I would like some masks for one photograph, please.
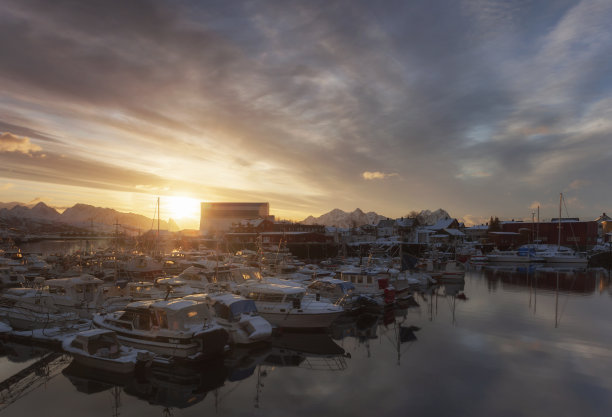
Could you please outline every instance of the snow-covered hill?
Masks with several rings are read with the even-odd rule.
[[[85,204],[77,204],[61,213],[41,202],[30,208],[23,204],[16,204],[10,208],[0,208],[0,220],[9,223],[22,224],[27,221],[35,221],[41,223],[51,223],[56,222],[88,229],[92,227],[96,230],[102,232],[112,231],[117,223],[123,228],[144,232],[157,227],[157,223],[145,216],[132,213],[123,213],[113,209],[97,207]],[[176,224],[171,218],[168,222],[160,220],[160,229],[175,231],[179,229]]]
[[[322,225],[339,227],[343,228],[356,227],[368,224],[375,225],[381,220],[388,218],[373,212],[364,213],[361,209],[358,208],[349,213],[339,209],[335,209],[318,217],[309,216],[299,223],[308,225],[317,224]]]
[[[429,210],[423,210],[416,216],[418,221],[422,225],[432,225],[436,224],[440,220],[450,219],[451,217],[444,209],[439,209],[433,212]]]
[[[339,209],[335,209],[318,217],[309,216],[299,223],[309,225],[316,224],[328,226],[332,226],[344,228],[356,227],[368,224],[375,225],[381,220],[387,219],[388,217],[380,215],[374,212],[365,213],[358,208],[354,211],[349,213]],[[433,212],[429,210],[424,210],[416,215],[420,225],[432,225],[443,219],[448,219],[452,217],[443,209],[439,209]],[[409,217],[408,215],[403,217]]]

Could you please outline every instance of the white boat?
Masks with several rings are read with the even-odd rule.
[[[545,262],[555,264],[570,264],[578,266],[586,266],[588,263],[588,258],[569,248],[561,246],[561,229],[562,217],[561,219],[562,209],[563,195],[561,192],[559,203],[558,232],[558,240],[556,248],[547,250],[541,254]]]
[[[123,273],[133,281],[153,281],[157,278],[163,275],[163,271],[162,264],[158,262],[150,256],[143,255],[140,255],[128,260],[123,268]]]
[[[103,306],[104,298],[102,285],[105,282],[88,274],[83,274],[76,277],[51,279],[44,281],[41,291],[48,293],[54,301],[54,303],[60,310],[70,312],[75,312],[84,318],[89,318]]]
[[[23,274],[15,271],[8,267],[0,267],[0,289],[8,288],[17,287],[23,286],[25,282],[25,278]]]
[[[508,263],[532,263],[543,262],[544,258],[538,254],[536,252],[534,248],[530,246],[531,247],[522,247],[515,251],[504,251],[494,250],[487,255],[488,262],[497,263],[507,262]]]
[[[52,296],[48,293],[32,288],[10,288],[0,295],[0,319],[6,322],[13,328],[19,330],[28,330],[46,328],[71,326],[78,323],[82,320],[76,312],[64,312],[56,305]]]
[[[141,301],[128,304],[125,309],[111,313],[94,315],[93,322],[96,327],[112,330],[116,332],[121,343],[141,349],[145,349],[158,354],[182,358],[193,358],[201,356],[209,356],[223,353],[228,340],[228,333],[219,325],[203,303],[195,300],[179,299],[155,301]]]
[[[72,355],[75,361],[89,367],[115,373],[130,373],[134,371],[137,364],[141,364],[145,366],[153,360],[154,354],[145,350],[141,350],[126,346],[121,345],[114,331],[103,329],[90,329],[66,338],[62,341],[62,346],[64,350]]]
[[[247,344],[260,342],[270,337],[272,330],[271,324],[265,319],[259,315],[255,302],[239,295],[225,292],[226,293],[199,294],[191,295],[184,298],[201,301],[206,304],[215,317],[216,321],[229,333],[230,342],[234,344]]]
[[[287,284],[259,282],[238,286],[235,290],[247,298],[255,301],[259,314],[275,326],[282,328],[328,328],[336,318],[343,314],[343,308],[325,300],[318,300],[314,297],[305,297],[306,293],[305,287],[287,282]]]

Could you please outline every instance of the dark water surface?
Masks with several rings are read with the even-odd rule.
[[[601,270],[573,272],[566,269],[532,271],[508,267],[488,267],[467,272],[465,285],[440,286],[430,293],[416,295],[417,306],[405,306],[380,316],[365,315],[341,320],[329,334],[298,334],[286,332],[274,340],[272,346],[249,352],[235,352],[225,360],[173,368],[158,367],[142,377],[120,379],[56,361],[46,371],[38,370],[22,396],[1,411],[3,416],[157,416],[251,416],[321,416],[606,416],[612,413],[612,290],[608,272]],[[34,362],[41,350],[5,344],[0,359],[0,376],[4,379]],[[1,399],[5,404],[18,396],[16,388],[10,397],[5,390]]]

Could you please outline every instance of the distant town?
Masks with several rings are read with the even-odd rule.
[[[161,221],[130,213],[121,213],[112,209],[79,204],[60,213],[41,202],[32,207],[17,205],[0,209],[0,236],[19,242],[63,238],[114,238],[140,240],[143,247],[152,246],[152,241],[164,241],[183,242],[184,247],[204,242],[211,244],[222,239],[224,244],[236,249],[268,245],[286,245],[297,254],[310,257],[325,257],[343,251],[351,253],[369,251],[374,247],[387,248],[398,244],[424,246],[432,245],[449,248],[468,243],[478,246],[485,252],[494,248],[502,250],[513,249],[529,243],[554,244],[568,246],[580,251],[587,251],[610,242],[612,234],[612,219],[604,213],[594,219],[554,218],[549,221],[501,221],[493,215],[488,223],[482,225],[466,226],[444,210],[413,212],[409,216],[392,219],[371,212],[365,213],[359,209],[349,213],[336,209],[317,218],[311,216],[301,222],[278,220],[270,212],[270,205],[266,202],[217,202],[201,204],[200,230],[179,230],[173,220]]]

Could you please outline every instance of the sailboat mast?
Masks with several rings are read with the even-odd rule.
[[[563,196],[561,192],[560,195],[559,209],[558,226],[558,250],[560,249],[561,233],[561,220],[562,200]]]

